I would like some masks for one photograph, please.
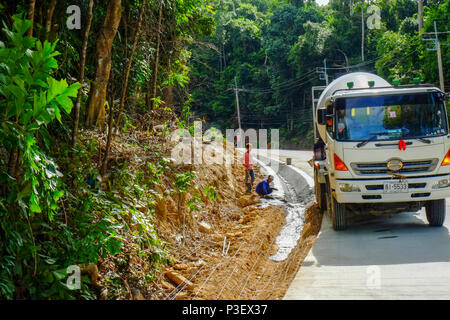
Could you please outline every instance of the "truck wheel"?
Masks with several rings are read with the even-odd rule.
[[[321,211],[322,212],[327,209],[326,189],[326,185],[324,184],[319,183],[318,180],[316,170],[315,169],[314,173],[315,195],[318,206]]]
[[[446,211],[446,203],[445,199],[440,199],[442,200],[434,200],[428,201],[425,208],[426,208],[426,213],[427,219],[430,225],[431,226],[435,226],[439,227],[442,226],[445,219]]]
[[[328,211],[331,217],[332,225],[333,229],[336,231],[345,230],[347,227],[347,222],[346,215],[345,204],[341,204],[336,201],[332,194],[331,188],[329,185],[327,195],[327,199]]]

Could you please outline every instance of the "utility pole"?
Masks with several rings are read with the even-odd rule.
[[[326,59],[324,59],[324,66],[323,71],[320,71],[320,67],[317,67],[315,72],[319,74],[319,80],[325,80],[326,84],[327,87],[329,81],[327,71]]]
[[[440,87],[443,92],[445,92],[445,87],[443,71],[443,66],[442,62],[441,49],[439,41],[437,41],[437,47],[436,49],[437,53],[438,65],[439,73]]]
[[[240,112],[239,99],[238,92],[237,81],[236,77],[234,78],[235,82],[235,87],[236,101],[237,115],[238,119],[239,137],[239,148],[241,145],[241,136],[240,136],[242,131],[241,126]]]
[[[434,22],[434,38],[423,39],[423,40],[428,41],[433,41],[434,43],[434,47],[432,48],[427,48],[427,50],[431,51],[435,51],[437,52],[438,68],[439,73],[440,89],[443,91],[445,91],[444,77],[442,59],[440,45],[438,37],[437,26],[437,24],[435,20]]]
[[[423,0],[418,0],[418,24],[419,34],[422,30],[423,26]]]
[[[365,36],[364,19],[364,3],[362,3],[361,6],[361,23],[362,31],[361,48],[361,53],[362,61],[364,61],[364,41]]]

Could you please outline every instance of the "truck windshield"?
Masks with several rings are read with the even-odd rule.
[[[436,92],[428,93],[366,97],[344,98],[337,99],[335,103],[335,114],[336,118],[335,127],[335,132],[337,140],[342,141],[364,141],[368,139],[372,141],[433,137],[445,135],[448,133],[448,127],[445,109],[442,94]]]

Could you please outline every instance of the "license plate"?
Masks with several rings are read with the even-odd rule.
[[[384,185],[384,193],[406,193],[409,191],[408,188],[408,183],[406,182],[385,182]]]

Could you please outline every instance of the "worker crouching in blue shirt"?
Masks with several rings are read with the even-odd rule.
[[[273,190],[279,190],[276,188],[272,188],[270,185],[270,184],[273,180],[273,176],[269,175],[267,179],[263,180],[257,184],[255,192],[256,191],[260,197],[265,197],[273,192]]]

